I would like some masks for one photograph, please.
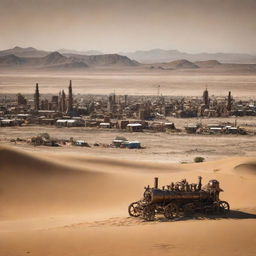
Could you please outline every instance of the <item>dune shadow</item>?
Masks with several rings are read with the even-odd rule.
[[[190,217],[181,217],[170,220],[166,219],[167,218],[161,217],[157,218],[157,221],[162,222],[182,221],[193,220],[213,220],[230,219],[234,219],[232,220],[239,219],[256,219],[256,214],[238,210],[229,210],[231,211],[227,214],[200,214],[198,213]]]

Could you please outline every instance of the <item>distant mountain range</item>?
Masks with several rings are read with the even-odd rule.
[[[209,73],[215,74],[222,73],[228,73],[232,74],[236,73],[243,74],[256,73],[256,64],[248,64],[220,63],[219,61],[215,60],[200,61],[192,62],[185,59],[180,59],[182,60],[177,60],[169,62],[158,63],[152,64],[144,64],[144,67],[147,67],[152,70],[156,69],[159,70],[172,70],[181,71]]]
[[[115,54],[91,55],[65,54],[61,54],[58,52],[46,52],[37,50],[33,48],[25,48],[15,47],[15,48],[3,51],[0,52],[0,68],[16,68],[23,69],[27,68],[34,69],[82,69],[92,67],[114,67],[135,66],[139,65],[139,63],[128,58],[128,57]]]
[[[256,55],[245,54],[227,53],[204,53],[192,54],[183,52],[176,50],[153,49],[145,51],[125,52],[121,52],[117,55],[126,56],[129,58],[138,62],[145,63],[156,63],[169,62],[177,60],[185,59],[191,62],[203,61],[214,60],[218,61],[222,63],[252,64],[256,64]],[[13,54],[19,57],[43,57],[52,52],[49,51],[39,50],[32,47],[24,48],[17,46],[11,49],[0,51],[0,56],[4,56],[9,54]],[[61,49],[57,51],[61,54],[66,55],[72,54],[79,55],[105,55],[101,51],[93,50],[85,51],[81,51],[65,49]]]
[[[186,53],[182,53],[178,51],[153,50],[149,51],[139,51],[132,54],[126,54],[130,57],[124,56],[125,53],[119,54],[103,54],[97,51],[91,51],[83,52],[72,50],[59,50],[62,52],[51,52],[40,50],[30,47],[26,48],[14,47],[15,48],[2,51],[0,51],[0,69],[24,69],[63,70],[61,69],[68,70],[94,68],[138,68],[146,70],[186,70],[190,72],[211,72],[215,73],[219,72],[224,73],[230,72],[231,73],[237,72],[244,73],[256,73],[256,64],[241,64],[246,61],[246,57],[248,63],[256,63],[256,58],[250,55],[236,54],[205,54],[191,55]],[[151,59],[150,64],[145,63],[134,60],[137,55],[137,59],[141,58],[145,61]],[[207,57],[219,57],[215,59],[206,58]],[[188,57],[186,58],[179,58],[182,56],[180,55]],[[193,56],[194,61],[190,60]],[[159,61],[163,59],[167,61]],[[232,58],[234,62],[231,62]]]
[[[6,55],[13,54],[19,57],[43,57],[52,52],[50,51],[38,50],[38,49],[31,47],[24,48],[16,46],[14,48],[1,51],[0,52],[0,56],[4,56]],[[64,49],[60,49],[60,50],[56,51],[62,54],[68,54],[87,55],[103,55],[103,53],[99,51],[93,50],[85,51],[81,51]]]
[[[49,52],[40,50],[38,50],[32,47],[24,48],[22,48],[17,46],[13,48],[1,51],[0,52],[0,56],[4,56],[12,54],[17,56],[20,57],[43,57],[50,53]]]
[[[243,54],[229,53],[203,53],[193,54],[177,51],[179,50],[169,50],[158,49],[154,49],[146,51],[124,52],[119,53],[142,63],[168,62],[180,59],[185,59],[192,62],[199,61],[216,60],[223,63],[229,63],[252,64],[256,64],[256,55]]]

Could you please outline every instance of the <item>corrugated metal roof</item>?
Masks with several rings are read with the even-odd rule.
[[[134,124],[129,124],[126,126],[131,127],[138,127],[143,126],[141,124],[137,123],[132,123]]]

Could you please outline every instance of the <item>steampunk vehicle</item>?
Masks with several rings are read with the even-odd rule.
[[[199,176],[199,182],[190,184],[184,179],[178,182],[162,187],[162,189],[158,188],[158,179],[156,176],[154,187],[146,186],[142,199],[138,201],[131,203],[128,208],[129,215],[135,217],[141,217],[148,221],[154,220],[156,214],[163,214],[168,219],[175,219],[186,216],[190,216],[198,212],[200,213],[227,214],[230,209],[228,202],[219,200],[219,193],[223,191],[220,187],[218,180],[210,180],[206,185],[202,187],[202,177]]]

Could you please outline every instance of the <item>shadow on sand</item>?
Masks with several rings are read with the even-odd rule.
[[[157,221],[164,222],[176,221],[195,220],[212,220],[231,219],[238,219],[236,220],[243,219],[256,219],[256,214],[252,213],[250,213],[238,210],[229,210],[231,211],[227,214],[196,214],[190,217],[182,217],[170,220],[166,219],[167,218],[161,217],[157,218]]]

